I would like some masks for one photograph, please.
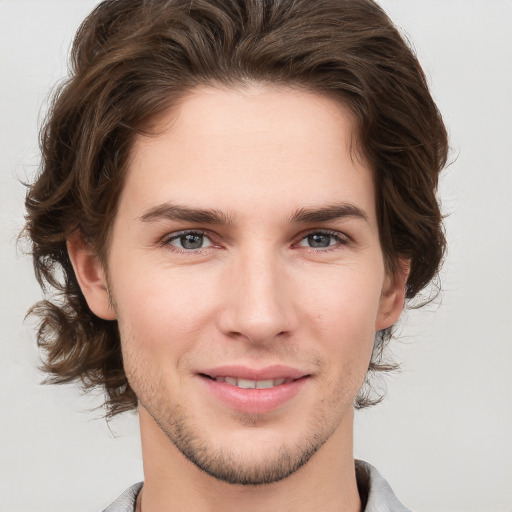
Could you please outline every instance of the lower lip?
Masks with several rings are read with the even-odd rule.
[[[294,398],[301,390],[308,380],[307,376],[301,378],[272,388],[262,389],[245,389],[222,382],[216,381],[206,377],[200,376],[202,380],[211,392],[221,401],[237,411],[252,414],[261,414],[270,412],[282,406]]]

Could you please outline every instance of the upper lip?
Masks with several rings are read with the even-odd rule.
[[[206,375],[212,378],[221,377],[232,377],[242,379],[257,381],[278,379],[282,378],[295,380],[309,375],[308,373],[296,368],[284,365],[273,365],[260,368],[253,368],[242,365],[227,365],[203,370],[197,373]]]

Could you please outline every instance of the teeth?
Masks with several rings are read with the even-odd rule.
[[[238,379],[237,386],[244,389],[249,389],[256,388],[256,386],[257,382],[255,381],[243,379]]]
[[[256,388],[259,389],[267,389],[273,387],[274,387],[275,384],[273,380],[262,380],[256,382]]]
[[[263,380],[255,381],[256,380],[241,379],[235,378],[226,376],[228,377],[215,377],[215,380],[219,382],[225,382],[229,384],[240,388],[247,389],[267,389],[284,384],[286,381],[290,382],[290,380],[283,378]]]

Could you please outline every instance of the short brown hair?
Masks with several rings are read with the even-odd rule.
[[[26,196],[27,222],[25,230],[31,240],[35,271],[39,284],[57,289],[55,298],[37,303],[30,311],[39,316],[38,342],[45,352],[44,367],[53,383],[79,379],[86,389],[101,385],[105,387],[107,411],[110,416],[136,407],[137,401],[124,372],[117,322],[100,319],[89,310],[72,269],[65,240],[77,228],[104,263],[130,148],[137,134],[146,132],[152,119],[170,108],[182,95],[199,85],[239,86],[251,82],[295,87],[329,96],[349,107],[358,122],[357,144],[374,169],[381,244],[388,273],[397,274],[400,257],[411,261],[406,296],[413,299],[436,276],[443,258],[445,241],[436,193],[439,173],[446,163],[448,145],[445,127],[427,86],[425,76],[415,56],[381,8],[370,0],[106,0],[97,6],[77,31],[71,55],[71,75],[55,96],[41,133],[42,169]],[[377,333],[369,374],[394,367],[384,362],[383,351],[391,330]],[[361,392],[355,402],[358,408],[377,402]]]

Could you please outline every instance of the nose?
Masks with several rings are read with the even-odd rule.
[[[223,310],[219,317],[219,327],[224,334],[232,338],[244,339],[253,343],[262,343],[271,342],[278,337],[285,337],[291,334],[296,328],[297,320],[292,289],[286,270],[286,265],[278,255],[269,250],[260,249],[239,254],[228,270],[222,292],[225,298]]]

